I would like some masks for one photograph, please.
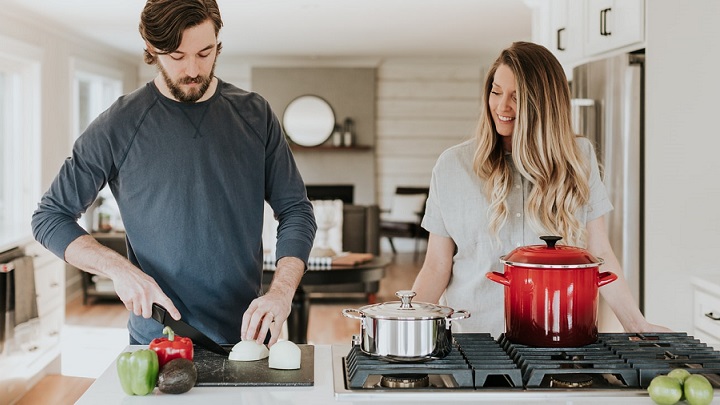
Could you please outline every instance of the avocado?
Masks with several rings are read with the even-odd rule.
[[[171,394],[179,394],[187,392],[195,385],[197,378],[197,370],[193,361],[183,358],[176,358],[165,364],[161,370],[158,377],[158,387],[161,392]]]

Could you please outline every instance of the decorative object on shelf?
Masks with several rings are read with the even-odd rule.
[[[332,108],[327,101],[318,96],[312,95],[304,95],[292,100],[285,110],[283,117],[283,126],[286,133],[291,141],[301,146],[311,147],[320,145],[327,141],[331,135],[335,127],[335,116]]]
[[[344,147],[349,147],[353,145],[354,129],[354,121],[350,118],[346,118],[344,121],[343,144]]]
[[[340,125],[336,124],[332,135],[332,145],[335,147],[341,147],[343,144],[343,136]]]
[[[99,205],[97,209],[97,231],[102,232],[110,232],[112,229],[112,214],[110,210],[108,205],[104,203],[105,201],[104,197],[99,197]]]

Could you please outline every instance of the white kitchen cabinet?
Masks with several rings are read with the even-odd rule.
[[[706,276],[696,276],[692,278],[693,292],[693,335],[702,341],[714,347],[720,347],[720,276],[716,275],[710,275]]]
[[[583,38],[582,23],[584,7],[582,1],[564,0],[526,0],[526,4],[533,9],[533,41],[547,47],[558,59],[561,63],[570,65],[583,57]]]
[[[38,243],[33,241],[24,246],[25,254],[34,258],[35,287],[37,298],[38,317],[15,327],[13,333],[6,342],[5,350],[0,357],[0,371],[0,397],[12,403],[20,398],[36,384],[46,374],[60,374],[60,333],[65,319],[65,263],[46,250]]]
[[[588,0],[585,4],[586,9],[585,16],[585,38],[584,49],[587,56],[597,55],[617,49],[643,43],[645,38],[644,0]]]
[[[572,68],[587,60],[596,58],[617,49],[641,49],[644,43],[644,0],[526,0],[526,4],[533,10],[533,41],[543,45],[553,52],[565,69],[566,73],[571,73]]]
[[[552,38],[555,42],[549,48],[563,65],[570,64],[582,58],[584,53],[582,31],[582,23],[583,3],[575,0],[551,0],[550,27]]]

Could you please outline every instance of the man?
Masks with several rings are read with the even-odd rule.
[[[92,123],[74,145],[72,157],[68,158],[31,219],[35,238],[55,254],[82,270],[111,278],[119,297],[131,313],[128,324],[131,344],[145,344],[162,335],[161,326],[151,318],[153,302],[164,306],[173,318],[187,321],[221,344],[245,340],[264,341],[269,330],[269,345],[274,344],[290,311],[292,297],[304,272],[316,229],[312,206],[278,121],[265,100],[214,77],[214,65],[222,47],[217,38],[222,22],[216,0],[148,0],[141,15],[140,32],[146,43],[145,63],[157,65],[158,77],[132,93],[119,99]],[[116,198],[126,231],[128,259],[100,245],[76,223],[80,215],[90,206],[107,183]],[[277,269],[269,290],[262,296],[262,235],[264,199],[268,201],[278,218]]]

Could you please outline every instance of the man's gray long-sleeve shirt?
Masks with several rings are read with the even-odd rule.
[[[307,261],[313,242],[316,226],[311,204],[307,199],[304,185],[277,119],[264,98],[219,80],[216,92],[209,100],[192,104],[176,102],[163,96],[152,82],[118,100],[94,121],[74,145],[72,157],[67,159],[33,215],[32,225],[35,238],[60,258],[73,240],[86,233],[77,223],[78,218],[95,200],[99,191],[108,183],[117,201],[126,231],[129,259],[155,280],[180,311],[183,319],[223,344],[239,342],[242,315],[251,301],[262,293],[262,250],[263,202],[267,199],[279,219],[277,257],[292,256]],[[130,313],[129,332],[137,341],[146,342],[162,335],[159,323]]]

